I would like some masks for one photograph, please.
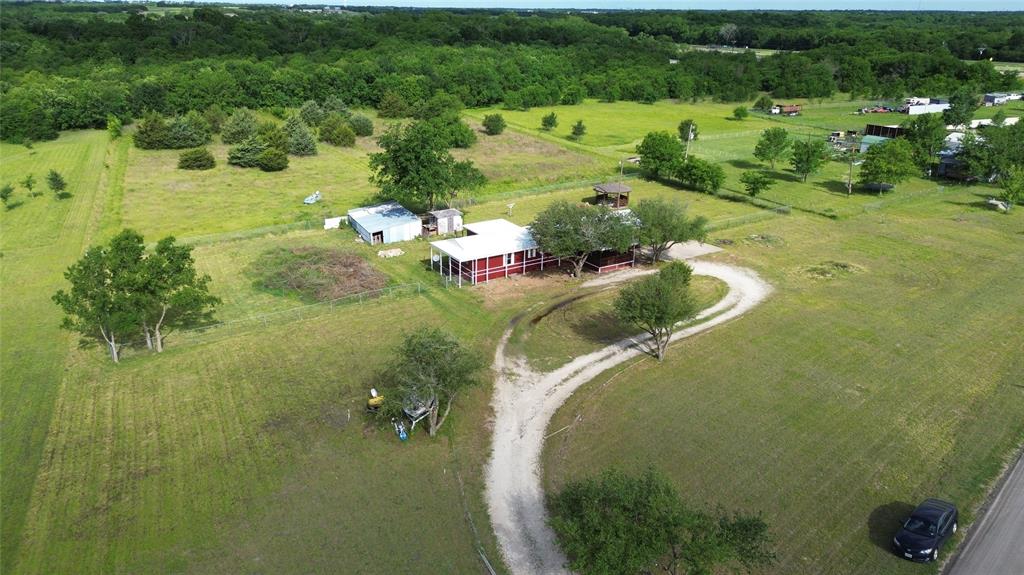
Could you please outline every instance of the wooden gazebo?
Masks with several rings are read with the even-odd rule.
[[[614,209],[618,209],[627,207],[629,203],[629,196],[632,190],[629,186],[621,183],[603,183],[594,186],[595,196],[595,204],[604,205]]]

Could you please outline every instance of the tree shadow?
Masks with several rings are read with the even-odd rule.
[[[736,160],[729,160],[727,163],[739,169],[749,170],[758,169],[764,169],[764,167],[760,164],[746,160],[734,159]]]
[[[13,210],[24,205],[25,202],[22,200],[16,200],[18,201],[11,202],[6,204],[5,206],[7,211]]]
[[[73,197],[73,194],[69,193],[71,192],[61,191],[56,194],[56,199],[61,200],[67,199]]]
[[[997,211],[995,207],[988,204],[987,199],[995,196],[978,193],[971,194],[978,199],[965,201],[947,200],[943,202],[947,204],[984,210]]]
[[[909,503],[896,501],[880,506],[874,509],[868,517],[868,526],[869,538],[874,545],[886,551],[891,551],[891,542],[902,523],[913,511],[915,507]]]
[[[768,176],[777,181],[790,182],[802,182],[802,178],[789,170],[783,171],[768,171]]]
[[[821,189],[831,194],[846,196],[848,195],[848,189],[846,181],[836,180],[831,180],[817,183],[816,187]],[[854,186],[854,190],[856,191],[856,186]]]
[[[605,310],[598,313],[589,315],[571,324],[573,331],[582,337],[594,343],[605,345],[609,345],[629,335],[613,311]]]

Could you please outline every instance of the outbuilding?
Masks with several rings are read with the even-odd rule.
[[[463,213],[457,209],[449,208],[448,209],[438,210],[428,212],[423,222],[423,236],[436,235],[443,235],[459,232],[463,230]]]
[[[597,184],[593,188],[595,192],[595,203],[599,205],[604,205],[613,209],[619,209],[627,207],[629,203],[629,198],[631,191],[631,187],[621,183],[612,183]]]
[[[388,202],[380,205],[354,209],[348,211],[348,221],[364,241],[372,245],[400,242],[414,239],[420,235],[422,230],[422,223],[419,217],[396,202]]]
[[[860,153],[866,152],[871,146],[883,143],[891,140],[891,138],[879,136],[873,136],[869,135],[862,138],[860,144]]]
[[[463,225],[468,235],[431,242],[430,256],[432,269],[437,269],[441,275],[461,286],[464,280],[473,285],[490,280],[531,271],[538,271],[551,266],[558,266],[560,261],[541,252],[528,229],[503,219],[495,219]]]

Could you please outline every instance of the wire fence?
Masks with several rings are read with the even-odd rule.
[[[512,199],[536,195],[540,195],[552,192],[590,186],[605,182],[611,179],[635,179],[638,175],[629,173],[597,179],[592,178],[569,181],[495,194],[489,194],[478,197],[461,198],[452,202],[452,207],[459,209],[474,205],[507,199]]]
[[[384,288],[356,293],[332,300],[297,306],[282,310],[255,315],[239,319],[213,323],[188,329],[172,331],[171,335],[173,348],[200,343],[209,343],[240,335],[254,328],[264,328],[274,325],[304,319],[311,319],[332,312],[337,308],[361,304],[367,302],[412,295],[421,294],[426,288],[421,282],[388,286]],[[125,343],[125,348],[144,348],[146,343],[145,338],[141,337]]]

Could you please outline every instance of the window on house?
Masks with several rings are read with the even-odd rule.
[[[514,262],[514,253],[510,253],[505,255],[505,265],[512,265]]]
[[[530,258],[535,258],[537,255],[537,250],[535,249],[531,249],[527,251],[527,257]]]

